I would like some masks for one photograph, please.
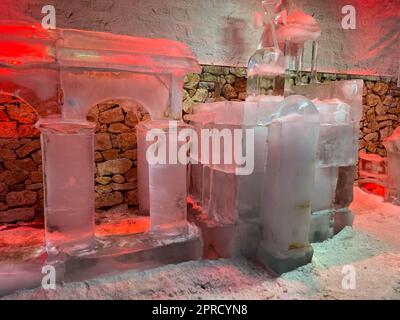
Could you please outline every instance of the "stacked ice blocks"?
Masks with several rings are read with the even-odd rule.
[[[219,150],[214,142],[209,146],[204,139],[205,135],[201,134],[200,144],[208,146],[201,149],[200,161],[191,165],[190,194],[199,206],[208,223],[203,229],[203,239],[206,249],[211,246],[218,256],[242,255],[253,258],[257,258],[279,273],[287,271],[310,261],[312,256],[312,250],[308,241],[311,193],[314,179],[315,158],[319,128],[318,112],[310,101],[302,97],[294,96],[283,101],[283,97],[264,97],[258,101],[246,102],[226,102],[202,105],[195,108],[194,115],[189,116],[191,123],[197,131],[211,130],[220,135],[224,132],[224,139],[218,140],[222,146]],[[211,158],[216,154],[229,156],[227,151],[231,146],[234,156],[232,163],[214,163]],[[246,162],[238,161],[240,155],[245,156]],[[204,154],[210,150],[211,155],[208,159]],[[233,143],[224,143],[231,137]]]
[[[192,153],[190,169],[190,195],[200,206],[210,228],[203,235],[203,239],[206,253],[210,246],[215,250],[218,256],[227,257],[234,255],[254,256],[260,236],[260,210],[265,162],[268,130],[267,125],[277,114],[282,97],[272,97],[268,102],[224,102],[198,105],[194,107],[194,115],[187,116],[199,138],[199,154]],[[224,241],[219,241],[218,237],[225,232],[229,234]],[[218,235],[213,235],[214,230]]]
[[[296,92],[312,99],[319,112],[320,118],[320,132],[318,145],[313,197],[311,201],[312,214],[310,230],[310,242],[316,242],[323,241],[340,231],[347,225],[352,225],[353,215],[348,208],[353,199],[353,187],[355,175],[358,151],[359,122],[362,111],[362,80],[351,80],[331,83],[300,86],[293,87]]]

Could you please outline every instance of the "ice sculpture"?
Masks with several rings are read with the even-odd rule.
[[[0,26],[0,93],[15,96],[28,102],[40,116],[37,126],[41,131],[45,189],[45,214],[47,262],[59,267],[58,280],[89,277],[96,274],[136,267],[154,266],[161,263],[176,262],[199,258],[201,247],[200,235],[196,227],[186,222],[186,166],[166,163],[157,165],[146,162],[141,135],[153,128],[162,130],[170,120],[174,120],[178,129],[182,126],[182,88],[185,75],[190,72],[199,72],[200,68],[191,50],[184,44],[162,39],[146,39],[95,32],[62,29],[46,30],[34,25],[4,25]],[[151,231],[143,234],[114,238],[95,236],[94,213],[94,182],[93,178],[94,126],[86,120],[87,113],[92,106],[108,100],[137,101],[150,113],[151,121],[141,125],[138,131],[139,141],[140,201],[150,213]],[[20,266],[16,263],[11,267],[0,260],[0,293],[31,285],[37,280],[38,265],[43,261],[43,257],[36,257],[34,269],[26,261]],[[171,190],[171,179],[176,179],[176,183]],[[164,132],[168,140],[170,132]],[[9,281],[17,278],[21,281]]]
[[[387,151],[387,191],[385,195],[385,200],[393,203],[400,206],[400,127],[398,127],[393,133],[390,137],[386,138],[383,143]]]
[[[254,256],[260,236],[260,204],[261,190],[263,181],[260,175],[264,172],[266,131],[266,125],[278,110],[280,99],[278,98],[269,101],[267,109],[264,104],[256,102],[223,102],[198,105],[194,107],[194,114],[186,116],[200,138],[199,145],[205,146],[197,156],[194,155],[190,167],[190,194],[195,205],[191,212],[196,223],[203,228],[204,257],[230,257],[235,254],[240,254],[246,256]],[[247,147],[252,147],[249,156],[254,156],[252,163],[253,173],[246,175],[236,174],[241,165],[235,162],[229,164],[219,163],[213,163],[211,155],[223,153],[227,140],[233,139],[235,130],[240,130],[241,135],[240,140],[236,142],[232,151],[244,154],[248,153],[246,147],[246,141],[250,141]],[[224,136],[224,141],[200,133],[205,132],[212,132],[214,129],[214,135]],[[249,230],[255,230],[250,237]],[[252,235],[254,242],[249,239]],[[209,154],[208,150],[214,150]],[[225,135],[222,135],[224,129]]]
[[[273,21],[273,15],[278,9],[276,6],[279,1],[262,1],[264,11],[264,14],[256,13],[255,20],[255,28],[263,27],[263,32],[257,50],[250,58],[248,62],[248,69],[247,90],[248,100],[260,95],[270,95],[283,96],[284,92],[285,78],[285,57],[283,52],[279,47],[278,40],[276,34],[276,27]]]
[[[321,29],[319,23],[311,16],[298,9],[288,1],[285,10],[275,18],[277,25],[277,38],[280,43],[284,44],[284,49],[286,60],[286,69],[295,71],[296,83],[298,85],[303,83],[302,76],[302,71],[304,71],[304,52],[307,43],[311,42],[312,51],[311,54],[311,82],[316,82],[316,68],[318,48],[318,43],[321,33]],[[290,89],[288,81],[286,91]]]
[[[191,211],[192,218],[203,230],[204,256],[230,257],[237,255],[242,255],[262,261],[276,272],[281,273],[311,261],[312,249],[308,241],[311,193],[314,179],[314,167],[319,127],[318,113],[313,104],[304,97],[292,96],[285,100],[280,96],[265,96],[261,101],[225,102],[199,105],[194,108],[194,114],[187,116],[193,126],[205,130],[212,129],[220,134],[223,129],[234,130],[246,130],[242,140],[234,145],[234,148],[241,146],[241,150],[235,151],[254,158],[253,171],[237,173],[241,166],[236,163],[225,165],[210,163],[207,158],[202,157],[198,164],[191,164],[191,186],[190,191],[194,204]],[[218,153],[218,140],[214,140],[211,149]],[[247,148],[251,142],[255,148]]]
[[[385,195],[387,186],[387,167],[385,158],[382,157],[376,154],[368,154],[360,151],[359,155],[359,159],[358,170],[359,174],[358,181],[358,186],[366,191],[379,195],[383,197]]]
[[[283,101],[278,118],[274,119],[269,127],[268,140],[268,149],[262,201],[262,240],[258,248],[258,258],[276,272],[282,273],[307,263],[311,261],[313,251],[308,239],[311,212],[310,202],[313,189],[313,179],[314,175],[317,145],[319,133],[319,119],[318,112],[312,102],[301,96],[290,96]]]
[[[375,154],[359,153],[359,174],[358,185],[363,189],[383,197],[385,201],[388,201],[396,205],[400,205],[400,173],[399,169],[400,149],[400,127],[394,130],[392,135],[386,138],[383,142],[387,152],[387,157],[385,158]]]
[[[353,215],[348,208],[353,199],[353,191],[358,151],[359,122],[362,111],[362,80],[349,80],[331,83],[300,86],[294,86],[293,90],[297,93],[312,99],[319,112],[320,118],[320,130],[317,154],[315,185],[311,203],[312,213],[310,232],[310,242],[324,241],[343,229],[346,225],[352,225]]]
[[[249,96],[246,102],[223,102],[197,105],[187,118],[193,131],[189,171],[186,164],[170,159],[171,153],[162,162],[152,161],[148,151],[158,154],[163,150],[176,149],[188,142],[176,138],[189,127],[182,120],[182,87],[185,74],[201,70],[189,47],[173,41],[136,38],[75,30],[44,30],[39,27],[22,25],[0,25],[0,92],[19,97],[32,105],[40,117],[37,127],[41,130],[45,183],[46,257],[39,255],[17,267],[0,262],[0,293],[38,284],[37,273],[44,261],[58,268],[61,280],[74,280],[130,268],[143,268],[204,257],[230,257],[240,255],[261,261],[276,273],[283,273],[311,261],[313,252],[310,242],[325,240],[353,222],[349,208],[352,197],[358,140],[358,122],[361,116],[362,81],[343,81],[335,83],[291,87],[283,81],[291,67],[301,76],[305,41],[314,41],[312,71],[315,72],[316,42],[320,34],[319,25],[313,18],[278,1],[263,1],[267,19],[260,47],[249,61]],[[93,202],[93,144],[94,128],[85,118],[91,106],[111,100],[136,100],[150,112],[151,120],[137,125],[139,193],[140,212],[150,214],[150,230],[139,234],[120,236],[96,236]],[[386,144],[392,160],[391,200],[398,199],[399,181],[397,172],[398,150],[397,140],[388,140]],[[286,66],[278,42],[285,43]],[[190,207],[188,215],[186,199],[188,192]],[[192,144],[197,139],[198,149]]]

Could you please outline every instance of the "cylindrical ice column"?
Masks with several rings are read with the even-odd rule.
[[[139,203],[144,200],[149,202],[143,207],[148,209],[150,213],[150,225],[151,231],[162,232],[170,234],[181,234],[187,232],[187,206],[186,202],[187,192],[187,164],[180,161],[184,160],[178,156],[179,151],[185,142],[178,140],[179,129],[187,127],[184,123],[178,123],[175,121],[160,121],[150,121],[142,123],[138,126],[138,132],[140,132],[139,147]]]
[[[66,122],[58,119],[52,120],[40,120],[37,126],[41,132],[41,138],[44,168],[45,196],[45,216],[46,238],[47,247],[49,252],[55,252],[62,251],[71,253],[90,248],[94,243],[94,216],[95,212],[94,203],[94,130],[95,124],[87,122]]]
[[[269,127],[268,142],[268,151],[266,168],[264,196],[262,198],[262,227],[263,231],[262,240],[259,246],[257,254],[259,259],[277,273],[282,273],[296,268],[311,261],[313,251],[309,243],[309,229],[311,210],[310,205],[314,179],[317,146],[319,131],[319,118],[317,109],[309,100],[301,96],[290,96],[283,101],[278,119],[274,119]]]

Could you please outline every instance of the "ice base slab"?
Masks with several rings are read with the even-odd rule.
[[[64,281],[79,281],[105,275],[109,275],[132,269],[141,270],[157,267],[162,265],[179,263],[192,260],[199,260],[202,256],[202,242],[200,230],[192,224],[188,224],[187,233],[182,235],[174,236],[163,235],[151,232],[142,234],[97,238],[97,250],[76,256],[68,256],[64,265]]]
[[[168,236],[152,232],[145,233],[115,236],[98,237],[96,248],[91,251],[74,255],[61,254],[48,256],[45,250],[44,237],[44,230],[28,230],[18,228],[9,232],[5,231],[0,232],[0,296],[12,293],[22,289],[32,289],[40,286],[43,278],[48,273],[42,273],[45,266],[55,266],[57,282],[81,281],[104,275],[116,274],[128,270],[142,270],[157,267],[162,265],[179,263],[192,260],[198,260],[202,258],[203,245],[199,228],[188,223],[187,233],[176,236]],[[18,246],[13,245],[2,246],[8,239],[11,243],[19,240]],[[20,234],[26,237],[15,238]]]
[[[32,226],[25,226],[3,230],[0,231],[0,296],[8,294],[20,289],[29,289],[37,287],[40,285],[43,277],[42,268],[45,264],[47,258],[47,254],[45,250],[45,234],[43,226],[39,227],[32,224]]]
[[[284,252],[277,252],[275,249],[274,252],[269,248],[261,243],[257,251],[257,256],[260,261],[272,271],[278,275],[294,270],[298,268],[311,262],[313,255],[313,250],[312,246],[308,246],[303,248],[296,248],[290,249]]]

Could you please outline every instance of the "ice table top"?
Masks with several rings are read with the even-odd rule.
[[[116,35],[108,33],[65,29],[45,30],[39,25],[3,25],[0,28],[0,67],[15,68],[27,68],[37,66],[50,67],[54,66],[129,71],[144,73],[154,73],[165,74],[174,73],[185,74],[189,72],[199,72],[200,68],[192,51],[187,45],[179,42],[163,39],[152,39],[133,37],[122,35]]]

